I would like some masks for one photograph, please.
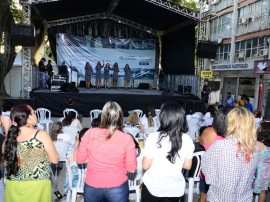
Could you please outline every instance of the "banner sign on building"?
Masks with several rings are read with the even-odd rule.
[[[213,77],[213,71],[211,70],[202,70],[201,73],[201,78],[204,79],[212,79]]]
[[[220,64],[216,64],[212,65],[212,70],[217,71],[230,71],[239,70],[237,71],[242,70],[252,70],[253,68],[253,63],[243,62],[241,63],[234,63]]]
[[[57,66],[60,66],[63,60],[72,70],[77,71],[79,76],[84,77],[85,73],[85,66],[86,62],[89,62],[93,69],[93,76],[95,77],[96,72],[95,68],[98,61],[105,65],[106,63],[110,64],[111,69],[114,63],[118,62],[119,70],[119,77],[124,77],[124,68],[126,64],[129,64],[132,74],[132,79],[143,79],[152,80],[154,79],[156,56],[156,43],[155,39],[120,38],[106,37],[80,36],[75,36],[61,33],[57,33],[56,38]],[[110,71],[111,76],[114,71]]]
[[[270,60],[260,60],[258,61],[254,61],[254,73],[264,74],[266,73],[270,73]]]

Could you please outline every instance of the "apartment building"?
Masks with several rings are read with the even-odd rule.
[[[270,0],[211,0],[208,11],[202,13],[207,22],[207,26],[208,40],[218,43],[216,58],[208,61],[206,69],[208,68],[213,70],[214,80],[216,81],[220,81],[221,97],[221,102],[225,97],[227,92],[231,92],[234,97],[240,98],[240,95],[245,94],[249,96],[254,109],[265,111],[265,109],[268,90],[270,87],[270,32]]]

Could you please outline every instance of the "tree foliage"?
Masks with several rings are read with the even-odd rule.
[[[171,0],[171,2],[175,3],[190,9],[196,11],[200,10],[199,9],[198,4],[198,2],[194,0]]]

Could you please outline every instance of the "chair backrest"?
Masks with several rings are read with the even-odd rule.
[[[57,152],[58,152],[59,157],[59,161],[66,161],[67,159],[67,153],[71,145],[70,143],[62,141],[55,141],[53,142]]]
[[[143,115],[143,111],[139,109],[135,109],[133,110],[132,110],[129,112],[134,111],[137,113],[137,114],[139,118],[140,119]]]
[[[128,173],[128,179],[129,187],[129,191],[136,190],[137,187],[141,187],[140,186],[142,182],[142,179],[141,181],[143,174],[143,172],[138,172],[136,169],[135,173]]]
[[[128,127],[124,127],[123,130],[126,134],[127,133],[131,134],[134,138],[140,133],[140,129],[136,127],[132,127],[126,126]]]
[[[158,129],[158,127],[149,127],[145,129],[144,132],[144,139],[146,140],[149,134],[157,131]]]
[[[38,122],[43,123],[47,121],[50,121],[51,119],[51,111],[49,109],[43,108],[38,108],[36,109],[36,113],[38,121]]]
[[[157,117],[159,117],[161,110],[159,109],[155,109],[155,113]]]
[[[64,126],[62,129],[63,132],[69,134],[71,137],[72,141],[75,141],[75,139],[80,130],[78,127],[74,126]]]
[[[194,181],[198,181],[200,180],[200,176],[201,162],[202,155],[206,152],[204,151],[199,151],[201,152],[196,152],[193,154],[193,158],[197,158],[196,159],[197,162],[196,167],[194,171],[194,176],[193,174]]]
[[[63,113],[64,119],[70,111],[75,112],[76,115],[75,116],[76,120],[78,117],[78,113],[75,109],[69,108],[65,108],[67,109],[63,110]]]
[[[98,118],[99,115],[102,111],[99,109],[94,109],[90,111],[90,123],[92,123],[92,121],[94,118]]]
[[[66,162],[67,167],[68,179],[68,186],[76,189],[77,191],[77,193],[83,193],[84,185],[85,184],[86,170],[87,167],[86,164],[78,164],[75,162]]]

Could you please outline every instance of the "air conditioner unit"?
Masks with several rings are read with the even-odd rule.
[[[244,17],[240,19],[243,19],[241,20],[241,24],[246,25],[248,22],[248,18]]]
[[[213,5],[218,4],[220,0],[211,0],[211,4]]]
[[[238,59],[243,59],[245,56],[245,52],[239,52],[238,55]]]
[[[260,49],[259,51],[259,55],[262,56],[267,56],[268,54],[268,49]]]

